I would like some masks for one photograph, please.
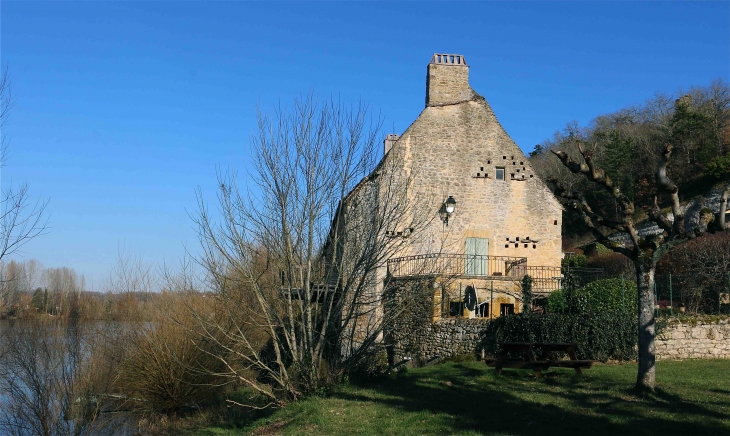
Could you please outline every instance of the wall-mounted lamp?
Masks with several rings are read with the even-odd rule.
[[[453,196],[449,196],[447,200],[443,204],[440,210],[441,219],[447,226],[450,217],[455,211],[456,201]]]

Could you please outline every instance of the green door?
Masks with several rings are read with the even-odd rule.
[[[465,271],[466,275],[479,276],[484,276],[488,275],[488,253],[489,239],[485,238],[466,238],[466,252]]]

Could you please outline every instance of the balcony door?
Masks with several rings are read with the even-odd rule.
[[[489,274],[488,269],[488,257],[489,239],[485,238],[466,238],[466,245],[465,274],[475,276],[485,276]]]

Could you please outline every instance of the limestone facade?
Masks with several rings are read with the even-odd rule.
[[[432,201],[434,214],[450,195],[457,201],[456,210],[447,225],[438,220],[419,235],[412,235],[409,250],[403,255],[420,254],[439,249],[446,253],[465,253],[465,238],[489,238],[488,256],[526,257],[528,265],[559,266],[561,259],[561,229],[562,207],[544,183],[535,173],[526,157],[502,127],[487,101],[471,89],[468,83],[469,68],[461,56],[461,63],[436,63],[436,54],[428,66],[427,106],[395,143],[385,158],[400,161],[404,171],[411,175],[415,196]],[[503,180],[497,178],[497,169],[503,170]]]
[[[558,276],[562,257],[561,230],[562,207],[543,181],[539,179],[526,157],[502,127],[488,102],[469,86],[469,67],[463,55],[437,55],[427,65],[426,106],[413,123],[400,135],[389,134],[384,141],[384,156],[374,171],[352,190],[343,200],[332,228],[330,242],[325,249],[338,254],[328,254],[330,268],[339,269],[333,277],[345,278],[362,277],[371,289],[352,298],[362,302],[348,326],[353,343],[361,344],[387,317],[381,296],[400,286],[399,282],[419,278],[431,286],[420,302],[430,303],[425,315],[430,323],[449,318],[484,319],[521,311],[519,281],[532,267],[553,268],[547,276]],[[370,246],[378,248],[374,252],[383,253],[381,240],[386,241],[388,254],[375,270],[357,270]],[[385,325],[377,341],[398,343],[397,339],[386,337],[404,330]],[[551,279],[544,291],[558,289],[558,281]],[[454,213],[446,213],[449,198],[456,202]],[[353,347],[343,345],[343,354],[348,354]],[[450,338],[447,328],[439,337]],[[403,196],[408,204],[399,205]],[[473,304],[466,304],[470,294]],[[424,332],[423,339],[431,336]]]
[[[391,269],[398,266],[398,259],[432,254],[462,256],[475,253],[489,258],[475,275],[466,270],[444,281],[445,297],[451,301],[462,298],[466,286],[475,287],[478,302],[495,300],[488,309],[492,316],[499,316],[503,304],[511,304],[516,312],[520,309],[518,280],[533,266],[559,268],[562,257],[561,232],[562,206],[531,167],[527,158],[502,127],[488,102],[469,86],[469,68],[463,55],[436,55],[427,66],[426,107],[402,135],[388,135],[385,142],[385,155],[375,172],[382,172],[384,167],[394,169],[409,181],[409,198],[422,204],[418,209],[424,215],[432,218],[426,225],[411,233],[411,228],[393,228],[389,231],[409,238],[390,258]],[[444,220],[444,204],[450,196],[457,202],[454,213]],[[361,187],[346,198],[348,203],[356,203],[360,191],[367,192]],[[384,269],[379,275],[377,292],[382,292],[381,281],[389,276]],[[555,280],[544,291],[559,288]],[[476,310],[464,314],[474,318]],[[379,179],[373,178],[371,184],[377,184]],[[548,276],[560,275],[553,270]],[[523,263],[513,261],[521,258]],[[519,271],[512,266],[521,266]]]

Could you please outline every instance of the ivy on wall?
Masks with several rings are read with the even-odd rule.
[[[638,327],[636,314],[603,312],[590,314],[549,314],[538,316],[526,316],[522,314],[499,317],[486,325],[483,334],[482,346],[488,354],[498,355],[500,342],[517,342],[576,343],[576,351],[578,358],[604,361],[611,360],[633,360],[637,357],[635,349],[637,337],[636,332]]]
[[[548,314],[540,316],[528,316],[522,314],[497,318],[485,328],[483,343],[485,351],[495,355],[499,350],[498,343],[503,342],[569,342],[576,343],[576,352],[581,359],[602,360],[632,360],[636,358],[637,322],[637,292],[635,283],[619,279],[606,279],[591,283],[581,288],[555,291],[549,296],[547,306]]]

